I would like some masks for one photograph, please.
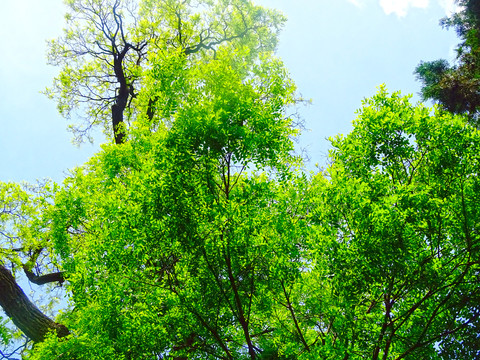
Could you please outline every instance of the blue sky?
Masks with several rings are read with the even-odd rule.
[[[278,55],[283,58],[302,96],[313,100],[312,105],[300,109],[307,129],[300,139],[299,146],[306,149],[311,159],[310,168],[315,163],[324,164],[329,146],[327,137],[350,131],[352,122],[363,98],[373,95],[380,84],[385,83],[390,91],[400,90],[405,94],[412,93],[416,102],[420,86],[413,76],[414,67],[422,60],[426,61],[441,58],[451,59],[454,47],[458,41],[453,30],[444,30],[438,24],[440,18],[453,9],[451,0],[254,0],[257,4],[277,8],[290,19],[281,35]],[[61,181],[69,169],[82,164],[98,149],[100,144],[83,144],[79,149],[71,144],[71,134],[66,131],[68,122],[59,116],[53,102],[40,93],[51,81],[58,69],[46,65],[46,40],[54,38],[62,33],[64,8],[61,0],[3,0],[0,27],[3,53],[0,59],[0,153],[0,181],[33,181],[37,179],[51,178],[56,181]]]

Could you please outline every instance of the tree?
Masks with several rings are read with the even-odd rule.
[[[194,357],[199,358],[253,359],[274,356],[281,335],[290,336],[291,329],[304,338],[303,330],[271,320],[270,315],[288,319],[296,317],[291,284],[301,276],[300,266],[307,259],[300,256],[304,241],[301,197],[305,179],[291,171],[297,161],[290,153],[293,149],[291,137],[296,134],[292,119],[285,115],[287,105],[296,103],[295,89],[280,61],[265,52],[252,63],[250,48],[235,48],[225,45],[218,49],[215,59],[198,62],[195,67],[172,65],[186,61],[182,54],[174,54],[154,65],[145,77],[149,85],[147,98],[153,95],[159,98],[170,97],[178,101],[173,112],[152,132],[147,107],[130,130],[128,143],[108,146],[66,182],[51,208],[44,212],[48,238],[55,239],[55,249],[67,274],[74,311],[65,314],[63,319],[74,335],[63,341],[54,336],[35,348],[32,359],[53,358],[59,356],[80,359],[149,359],[169,356],[179,359]],[[165,64],[176,70],[175,80],[182,83],[183,95],[177,98],[176,93],[165,95]],[[291,353],[301,351],[307,343],[292,345]]]
[[[73,333],[63,342],[55,334],[36,346],[31,358],[106,358],[145,359],[159,358],[294,359],[405,359],[409,358],[450,359],[477,357],[480,316],[478,211],[478,177],[480,133],[461,117],[409,103],[408,98],[381,88],[375,97],[365,100],[350,134],[332,139],[331,166],[311,179],[293,170],[291,152],[292,121],[283,117],[283,104],[294,101],[292,86],[278,61],[267,56],[258,64],[247,63],[241,53],[225,50],[215,59],[196,68],[183,68],[183,87],[187,95],[177,107],[173,123],[151,132],[149,120],[132,127],[129,143],[108,146],[67,181],[43,216],[47,237],[55,240],[55,249],[67,274],[74,311],[65,312],[62,320]],[[153,67],[148,80],[162,97],[163,86],[152,80],[160,73]]]
[[[122,111],[130,115],[130,123],[113,123],[114,143],[106,144],[88,163],[72,171],[61,186],[52,184],[26,189],[14,184],[0,184],[1,215],[0,305],[6,315],[36,344],[23,350],[24,359],[363,359],[449,359],[478,357],[480,318],[479,262],[479,163],[480,133],[465,117],[411,103],[399,93],[389,94],[383,86],[375,97],[365,100],[350,134],[332,139],[331,164],[326,170],[310,176],[300,171],[301,160],[294,155],[293,139],[299,132],[299,125],[288,110],[298,102],[295,86],[282,63],[265,44],[274,42],[269,26],[244,29],[250,23],[242,5],[254,10],[249,2],[205,2],[204,10],[225,3],[238,10],[232,18],[220,14],[218,20],[191,15],[190,29],[182,16],[191,2],[142,2],[150,18],[136,17],[132,3],[114,2],[107,12],[99,1],[88,4],[71,1],[72,11],[108,21],[94,23],[91,32],[72,31],[71,40],[98,34],[90,43],[105,49],[104,35],[117,44],[108,49],[126,49],[124,60],[134,55],[141,65],[121,61],[123,74],[134,91]],[[31,282],[63,282],[69,305],[55,318],[44,315],[18,287],[20,269]],[[94,89],[84,82],[108,69],[108,60],[91,60],[106,67],[84,75],[92,69],[76,67],[70,76],[64,67],[60,89]],[[108,123],[117,116],[107,106],[123,106],[116,95],[91,104],[92,126],[99,118]],[[8,342],[12,332],[3,320],[0,324],[1,341]],[[108,94],[108,78],[119,81],[115,72],[95,83]],[[219,42],[213,41],[215,31],[228,24],[232,26],[232,37],[225,27]],[[73,92],[72,107],[87,95]],[[137,23],[126,35],[124,18]],[[202,24],[213,24],[196,38],[194,29],[203,29]],[[84,85],[69,87],[70,79]]]
[[[117,144],[125,142],[125,129],[136,117],[137,104],[135,100],[144,86],[144,71],[151,66],[149,57],[160,51],[166,53],[181,53],[190,60],[214,58],[219,46],[228,43],[249,47],[252,53],[275,49],[276,36],[284,21],[278,13],[253,5],[250,1],[238,0],[219,0],[213,1],[191,0],[144,0],[139,2],[132,0],[67,0],[69,11],[66,15],[67,25],[64,36],[50,43],[49,62],[62,68],[53,85],[46,93],[57,102],[60,113],[69,119],[76,111],[85,119],[85,125],[71,125],[77,143],[87,136],[94,125],[102,125],[108,137],[112,136]],[[149,107],[148,116],[153,119],[158,99],[150,98],[147,103]]]
[[[478,178],[480,133],[462,118],[435,109],[434,113],[423,105],[413,106],[397,92],[389,96],[384,87],[371,99],[365,100],[350,134],[332,139],[331,164],[325,176],[318,175],[318,204],[311,218],[316,224],[318,235],[313,246],[317,254],[310,297],[305,300],[309,313],[318,319],[317,327],[321,333],[325,347],[318,347],[317,358],[421,359],[438,359],[478,358],[478,328],[480,320],[478,277],[479,269],[478,197],[480,182]]]
[[[58,101],[59,111],[69,118],[75,110],[85,111],[87,127],[72,127],[78,142],[94,125],[103,124],[107,132],[111,134],[116,144],[124,144],[128,132],[125,116],[132,125],[139,114],[148,121],[146,127],[153,131],[167,123],[166,113],[157,114],[155,109],[170,106],[182,93],[175,94],[173,88],[167,93],[168,99],[142,95],[142,88],[147,85],[151,94],[161,93],[160,89],[155,92],[152,85],[144,82],[144,74],[150,74],[151,67],[162,71],[162,79],[157,77],[156,82],[176,76],[175,70],[181,70],[215,58],[222,47],[227,46],[231,50],[239,49],[244,52],[243,60],[253,64],[259,55],[275,48],[276,34],[284,20],[278,13],[255,6],[250,1],[144,1],[140,2],[115,0],[109,1],[86,0],[82,1],[67,1],[70,10],[66,17],[68,25],[64,37],[50,43],[49,61],[53,64],[62,66],[61,72],[47,93]],[[42,200],[34,194],[23,193],[21,201],[40,201],[42,206],[31,213],[22,208],[19,214],[1,213],[12,221],[5,226],[14,233],[2,238],[5,242],[1,262],[2,276],[0,286],[3,291],[0,303],[5,312],[25,334],[36,342],[42,341],[50,330],[56,330],[59,336],[65,336],[69,330],[44,315],[28,299],[18,285],[18,269],[22,269],[30,281],[39,284],[56,282],[63,283],[65,273],[56,268],[67,267],[58,258],[52,248],[58,238],[46,238],[45,231],[57,220],[47,217],[48,200]],[[9,336],[7,329],[2,327],[2,335],[5,343]],[[169,70],[164,67],[179,63],[179,68]],[[54,198],[54,192],[45,191],[47,197]],[[16,228],[16,219],[22,219],[20,227]],[[39,222],[40,214],[45,218],[45,223]],[[168,64],[160,64],[161,59],[169,60]],[[177,109],[171,108],[170,116]],[[137,97],[142,99],[141,103],[136,102]]]
[[[447,60],[439,60],[428,62],[420,62],[415,71],[417,78],[423,84],[421,94],[424,100],[432,100],[442,105],[446,110],[458,114],[467,114],[472,122],[477,124],[480,107],[480,97],[479,93],[480,85],[480,51],[480,9],[477,1],[469,0],[456,0],[462,10],[449,17],[441,20],[441,25],[447,28],[454,27],[462,41],[457,48],[457,57],[456,64],[450,66]]]
[[[30,229],[26,226],[26,222],[33,219],[45,205],[46,198],[37,190],[33,192],[11,183],[0,183],[0,201],[2,208],[0,215],[1,256],[0,261],[0,305],[9,319],[33,342],[42,342],[50,331],[55,331],[60,338],[69,334],[65,326],[57,323],[47,316],[30,300],[17,283],[15,273],[22,270],[31,282],[40,285],[59,281],[63,282],[62,272],[55,271],[56,267],[54,262],[46,251],[46,244],[30,237]],[[12,340],[12,331],[2,323],[1,330],[1,342],[6,345]],[[42,192],[48,192],[48,183],[43,187]],[[49,272],[45,275],[36,275],[35,272]],[[31,223],[31,231],[35,225]]]

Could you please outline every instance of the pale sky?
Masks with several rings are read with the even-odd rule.
[[[431,0],[378,0],[378,4],[382,8],[386,15],[395,14],[400,17],[403,17],[407,15],[411,8],[419,8],[426,9],[429,7]],[[457,7],[454,0],[433,0],[434,2],[436,1],[444,10],[446,14],[450,14],[455,11]],[[347,1],[358,7],[365,7],[363,6],[374,4],[377,0],[349,0]]]
[[[453,30],[445,31],[438,25],[440,18],[453,9],[451,0],[255,0],[258,4],[279,9],[290,19],[280,37],[279,54],[284,60],[302,95],[313,100],[313,105],[301,109],[308,130],[300,139],[299,146],[306,149],[311,159],[311,164],[325,162],[329,144],[324,138],[350,131],[352,122],[363,98],[372,96],[380,84],[385,83],[390,91],[401,90],[404,94],[420,92],[420,84],[414,80],[413,70],[419,62],[451,57],[453,47],[458,41]],[[2,82],[0,89],[0,181],[32,181],[49,177],[60,182],[69,168],[83,164],[99,147],[99,143],[82,145],[80,150],[70,143],[71,134],[66,131],[68,122],[57,114],[54,103],[40,93],[51,81],[57,70],[45,64],[45,40],[61,35],[64,8],[61,0],[0,0],[2,4],[0,27],[3,53],[0,59],[0,78]]]

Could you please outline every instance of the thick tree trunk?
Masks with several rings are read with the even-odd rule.
[[[111,110],[112,108],[112,122],[115,142],[117,145],[125,142],[125,138],[124,129],[123,130],[121,123],[122,125],[124,121],[123,118],[123,113],[126,107],[118,104],[113,104]]]
[[[7,268],[0,264],[0,305],[6,314],[21,331],[29,338],[35,342],[42,342],[50,331],[55,331],[60,338],[69,334],[68,329],[63,325],[56,323],[51,319],[45,315],[31,302],[23,291],[16,282],[12,274]]]
[[[118,92],[116,95],[115,104],[112,105],[112,120],[115,142],[117,144],[121,144],[125,142],[125,129],[122,127],[124,123],[124,112],[127,106],[130,93],[130,87],[125,76],[123,65],[123,60],[126,54],[132,47],[127,43],[120,54],[114,54],[114,70],[117,81],[119,85]]]

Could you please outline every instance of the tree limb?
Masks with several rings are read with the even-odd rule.
[[[63,325],[55,322],[40,311],[36,305],[28,299],[26,295],[16,282],[11,272],[4,266],[0,263],[0,305],[6,314],[21,331],[29,338],[35,342],[40,342],[44,340],[48,333],[55,331],[58,337],[63,337],[69,335],[69,330]]]
[[[56,272],[43,275],[37,275],[25,265],[23,265],[23,269],[29,281],[37,285],[43,285],[47,283],[57,282],[61,285],[65,280],[64,276],[64,272]]]

